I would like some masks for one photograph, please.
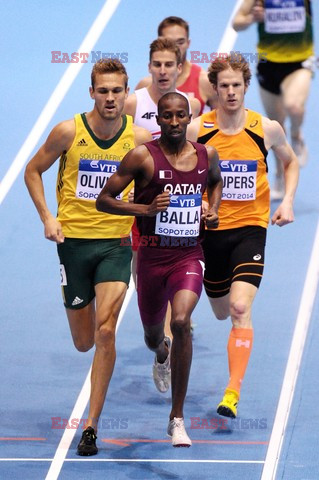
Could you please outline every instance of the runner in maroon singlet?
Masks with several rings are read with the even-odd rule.
[[[188,447],[192,444],[184,428],[183,409],[187,388],[192,356],[192,343],[190,329],[190,318],[201,294],[203,273],[202,262],[203,257],[200,241],[201,225],[204,221],[210,229],[218,226],[218,209],[221,197],[222,183],[218,162],[218,154],[213,148],[186,141],[186,129],[191,119],[188,102],[181,94],[173,92],[163,95],[158,104],[158,123],[161,129],[161,137],[129,152],[122,161],[118,170],[108,181],[97,200],[97,209],[108,213],[137,216],[141,236],[141,244],[138,257],[138,302],[147,346],[156,354],[153,369],[154,382],[161,392],[168,390],[170,375],[172,386],[172,406],[167,433],[172,437],[172,445]],[[164,318],[169,299],[172,305],[171,326],[173,337],[172,347],[170,352],[170,340],[164,337]],[[127,203],[116,199],[122,190],[133,180],[135,181],[135,203]],[[201,211],[202,195],[206,188],[208,193],[209,209],[204,215]]]

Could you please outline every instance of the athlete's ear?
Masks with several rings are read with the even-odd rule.
[[[128,85],[125,92],[125,101],[127,99],[129,94],[130,88]]]
[[[94,90],[92,86],[90,86],[89,89],[90,96],[93,100],[94,98]]]
[[[194,115],[190,114],[189,115],[189,119],[188,124],[190,124],[192,120],[192,116]]]
[[[159,120],[159,116],[157,115],[155,116],[157,124],[160,125]]]

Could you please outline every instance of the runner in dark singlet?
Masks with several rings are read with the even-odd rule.
[[[203,220],[210,229],[218,226],[218,209],[221,197],[222,185],[216,149],[186,141],[186,130],[191,118],[187,99],[180,94],[172,92],[163,96],[158,103],[158,114],[157,121],[161,128],[161,138],[138,148],[124,158],[117,173],[113,175],[101,192],[96,203],[98,209],[110,213],[124,215],[133,215],[138,218],[141,240],[138,259],[138,297],[146,344],[155,354],[153,374],[156,387],[163,393],[169,388],[171,374],[172,390],[172,405],[167,433],[172,437],[172,445],[178,447],[189,447],[191,443],[184,426],[183,407],[187,389],[192,356],[192,343],[190,329],[190,318],[200,296],[203,271],[201,266],[202,252],[200,241],[201,224]],[[133,180],[135,181],[135,203],[126,204],[115,197]],[[172,305],[171,324],[173,339],[171,350],[170,341],[164,335],[164,317],[169,299]],[[201,213],[202,195],[207,185],[209,209],[205,215]]]

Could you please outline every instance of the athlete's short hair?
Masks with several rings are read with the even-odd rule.
[[[176,98],[182,100],[185,104],[185,108],[189,116],[190,113],[189,108],[189,103],[187,98],[183,95],[177,92],[168,92],[162,96],[158,102],[158,114],[159,116],[162,110],[162,105],[165,100],[176,99]]]
[[[230,68],[235,71],[241,71],[243,74],[244,82],[247,87],[250,83],[250,80],[252,75],[250,69],[248,62],[239,54],[234,55],[229,55],[226,57],[218,57],[213,61],[209,67],[208,72],[208,79],[212,85],[217,86],[217,77],[219,72],[226,70]]]
[[[181,54],[176,42],[170,39],[162,37],[159,37],[150,44],[150,49],[149,60],[151,64],[153,52],[154,53],[158,51],[166,51],[166,50],[174,53],[176,57],[176,61],[178,66],[181,62]]]
[[[187,39],[189,36],[189,25],[185,20],[180,17],[174,16],[169,16],[164,19],[158,26],[158,35],[159,37],[163,35],[163,32],[162,34],[164,28],[172,26],[177,25],[185,29],[185,30],[187,34]]]
[[[91,83],[93,91],[97,73],[98,74],[115,73],[123,74],[124,78],[125,84],[125,89],[127,89],[128,81],[128,77],[127,72],[123,64],[117,59],[99,59],[94,65],[91,74]]]

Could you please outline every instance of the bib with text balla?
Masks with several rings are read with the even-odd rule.
[[[79,163],[78,177],[76,191],[76,198],[95,201],[108,180],[118,169],[120,162],[115,161],[93,160],[81,159]],[[122,199],[122,194],[115,198]]]
[[[223,181],[222,200],[245,201],[254,200],[256,199],[257,164],[257,160],[220,160],[219,164]]]
[[[265,31],[272,34],[295,33],[303,32],[305,30],[306,22],[306,12],[304,4],[304,0],[265,0]]]
[[[200,232],[200,224],[201,212],[202,194],[192,194],[190,195],[171,195],[170,199],[170,203],[166,211],[159,212],[156,216],[155,234],[176,237],[197,237]]]

